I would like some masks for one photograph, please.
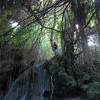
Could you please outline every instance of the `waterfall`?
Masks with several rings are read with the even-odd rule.
[[[21,97],[26,95],[27,91],[27,82],[29,78],[28,73],[29,75],[29,71],[26,71],[18,77],[12,84],[8,91],[4,97],[3,100],[19,100],[20,98]]]
[[[36,65],[36,69],[38,73],[38,88],[39,96],[37,97],[38,99],[37,100],[45,100],[43,96],[44,90],[45,90],[46,82],[46,71],[47,70],[43,69],[43,66],[38,64]],[[36,100],[35,96],[32,98],[35,98],[31,100]]]
[[[23,73],[14,81],[6,94],[2,100],[28,100],[27,97],[27,95],[32,99],[28,99],[31,100],[44,100],[43,94],[45,87],[46,82],[45,80],[46,72],[44,68],[43,70],[43,66],[39,64],[37,64],[37,66],[36,64],[34,68],[34,66],[30,68]],[[37,85],[38,89],[36,90],[34,89],[36,89],[36,87],[33,80],[35,79],[31,79],[31,82],[30,79],[30,72],[34,69],[36,69],[38,77],[37,75],[38,80],[37,78],[38,82]],[[35,91],[36,91],[38,91],[39,94],[37,95],[35,95]]]
[[[42,66],[38,67],[38,77],[39,83],[38,81],[39,85],[40,98],[39,100],[44,100],[43,95],[43,94],[45,87],[45,79],[46,73]]]

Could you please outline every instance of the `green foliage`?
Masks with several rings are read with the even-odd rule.
[[[92,82],[94,83],[90,83],[88,89],[87,93],[88,97],[89,100],[99,100],[100,98],[100,82]]]
[[[9,19],[12,15],[12,10],[11,9],[7,9],[3,11],[0,15],[0,33],[5,32],[10,28],[9,23]]]
[[[42,39],[40,50],[44,56],[48,59],[49,58],[51,58],[52,54],[51,48],[52,49],[50,44],[50,40],[48,34],[46,34]]]
[[[32,8],[33,11],[38,14],[38,13],[41,14],[40,20],[45,27],[41,28],[43,27],[39,25],[38,21],[35,22],[28,26],[24,27],[24,25],[20,25],[20,27],[18,28],[16,28],[9,32],[10,35],[6,37],[0,38],[0,42],[1,41],[8,39],[10,44],[14,45],[13,46],[31,49],[36,47],[37,45],[41,46],[39,48],[41,52],[42,52],[44,56],[48,56],[49,59],[52,55],[52,52],[50,42],[51,29],[48,29],[53,27],[54,15],[54,10],[55,12],[56,18],[56,22],[55,29],[58,30],[62,30],[63,23],[62,19],[63,15],[63,11],[66,11],[67,13],[66,17],[67,27],[71,27],[75,22],[74,21],[74,14],[72,10],[71,3],[66,10],[62,8],[63,6],[56,7],[56,5],[52,6],[50,5],[54,4],[58,0],[53,1],[49,0],[44,0],[40,2],[34,2]],[[9,22],[10,17],[11,18],[15,11],[18,6],[21,7],[21,3],[23,3],[19,0],[15,3],[15,5],[11,7],[8,6],[0,15],[0,33],[1,33],[5,32],[11,28],[11,26]],[[87,23],[89,19],[90,19],[92,14],[94,10],[94,6],[93,2],[89,2],[92,0],[80,0],[77,2],[85,3],[85,5],[86,19],[85,17],[86,23]],[[54,31],[54,39],[57,43],[58,46],[61,50],[61,33],[57,31]],[[91,27],[95,27],[96,25],[97,20],[95,15],[91,20],[88,26]],[[48,8],[46,13],[45,11],[45,9]],[[35,20],[35,17],[31,17],[34,18],[31,20]],[[26,23],[24,24],[27,24],[27,20]],[[30,23],[29,21],[28,23]],[[51,9],[50,7],[51,6]],[[45,28],[46,27],[48,28]],[[79,53],[79,50],[78,51]]]

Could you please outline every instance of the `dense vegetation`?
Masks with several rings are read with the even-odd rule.
[[[100,70],[99,65],[96,61],[100,61],[100,34],[99,36],[100,30],[100,0],[0,0],[0,62],[2,62],[0,65],[0,79],[1,83],[0,84],[7,84],[4,90],[2,87],[5,87],[1,85],[1,89],[2,95],[5,95],[5,91],[8,90],[9,86],[11,85],[12,81],[17,79],[20,74],[24,73],[24,71],[27,71],[26,77],[27,77],[29,81],[30,79],[27,75],[31,76],[35,76],[32,74],[36,74],[32,71],[36,69],[34,69],[30,68],[30,62],[39,63],[44,63],[43,66],[47,71],[49,73],[50,79],[54,77],[53,81],[54,85],[55,87],[57,82],[58,86],[58,87],[54,88],[54,94],[55,94],[52,98],[56,96],[56,91],[59,91],[59,85],[60,83],[58,81],[66,83],[61,83],[65,86],[64,90],[62,89],[64,95],[70,91],[72,90],[76,92],[77,89],[79,89],[78,92],[83,88],[84,84],[83,80],[80,79],[86,77],[83,75],[85,75],[89,76],[88,80],[92,80],[100,81]],[[57,42],[59,54],[53,58],[52,46],[51,46],[53,42],[55,42],[56,40],[56,44]],[[65,84],[69,82],[74,82],[74,83]],[[73,87],[69,87],[69,84],[73,85],[71,86]],[[25,70],[25,69],[29,69],[29,71]],[[59,79],[59,76],[61,76],[61,79]],[[68,74],[70,77],[66,76]],[[14,71],[16,72],[14,75]],[[7,73],[6,75],[3,73]],[[8,73],[12,73],[11,75]],[[84,94],[83,92],[82,90],[82,94]],[[8,78],[11,77],[11,79]],[[29,74],[31,73],[32,75]],[[63,79],[65,78],[66,80]],[[52,79],[51,82],[52,84]]]

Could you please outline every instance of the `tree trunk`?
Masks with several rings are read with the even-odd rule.
[[[91,73],[94,73],[95,70],[93,62],[93,58],[89,47],[88,46],[87,38],[84,32],[85,18],[86,20],[85,13],[85,5],[79,1],[77,0],[73,0],[72,3],[72,9],[74,13],[74,17],[77,23],[75,23],[79,25],[79,36],[81,39],[81,44],[83,53],[83,57],[84,63],[88,65],[89,67],[89,71],[90,69]],[[76,6],[75,4],[74,6],[75,2],[77,2]]]
[[[64,22],[63,28],[63,32],[61,33],[61,37],[62,41],[61,39],[62,43],[62,51],[63,55],[65,62],[64,60],[65,64],[64,63],[65,67],[66,72],[71,73],[71,70],[74,63],[74,52],[73,39],[73,33],[72,33],[70,28],[67,27],[67,18],[66,20],[67,16],[67,12],[65,10],[64,14],[63,19],[64,17],[63,24]]]

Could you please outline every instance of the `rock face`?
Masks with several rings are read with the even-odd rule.
[[[24,68],[25,70],[28,66],[27,65],[23,63],[22,53],[19,49],[15,48],[13,48],[7,44],[6,45],[2,45],[0,49],[0,95],[4,95],[10,85],[11,85],[12,81],[13,81],[18,77],[20,73],[24,71]]]

